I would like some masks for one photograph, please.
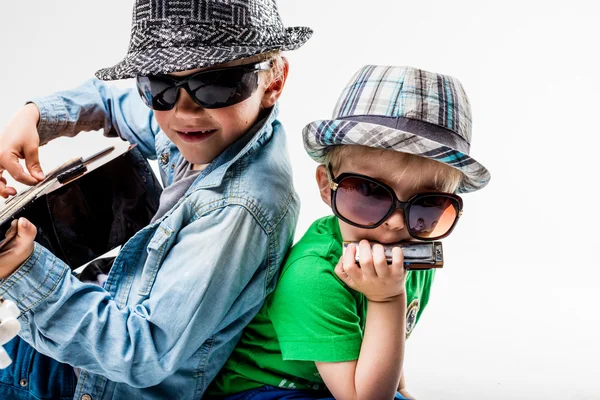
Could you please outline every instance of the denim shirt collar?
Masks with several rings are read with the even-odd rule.
[[[220,186],[229,168],[238,160],[255,149],[261,147],[264,142],[270,139],[273,133],[273,124],[279,112],[279,106],[277,102],[269,111],[268,115],[257,122],[260,126],[255,125],[243,136],[231,145],[209,164],[194,182],[188,190],[186,194],[201,188],[211,188]]]

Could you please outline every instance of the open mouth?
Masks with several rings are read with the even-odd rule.
[[[180,138],[185,141],[190,142],[196,142],[201,141],[206,139],[212,135],[217,132],[217,129],[208,129],[210,130],[187,131],[176,131]]]

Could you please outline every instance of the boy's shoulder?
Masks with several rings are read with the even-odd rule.
[[[334,216],[328,216],[316,220],[308,229],[302,237],[290,250],[287,256],[282,270],[282,274],[292,267],[296,268],[307,262],[316,268],[320,265],[327,270],[334,268],[342,254],[342,241],[337,218]]]
[[[257,138],[250,149],[231,166],[227,175],[230,182],[224,188],[230,201],[239,202],[256,212],[258,217],[269,221],[269,227],[274,228],[285,214],[291,211],[299,213],[300,200],[294,189],[292,167],[288,156],[285,133],[280,123],[275,119],[270,125],[269,129]]]

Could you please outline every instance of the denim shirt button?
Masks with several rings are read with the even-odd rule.
[[[168,152],[167,152],[160,154],[160,161],[163,165],[167,165],[170,157]]]
[[[27,379],[23,379],[25,378],[21,379],[20,379],[19,383],[21,387],[25,387],[29,384],[28,383]]]
[[[87,394],[85,394],[81,396],[81,400],[92,400],[92,399],[91,395]]]

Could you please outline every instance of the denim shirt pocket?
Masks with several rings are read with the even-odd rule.
[[[166,255],[172,246],[172,243],[177,236],[171,227],[163,221],[157,228],[157,230],[148,244],[146,250],[148,254],[144,267],[141,278],[140,288],[137,295],[145,297],[149,296],[157,275]]]

